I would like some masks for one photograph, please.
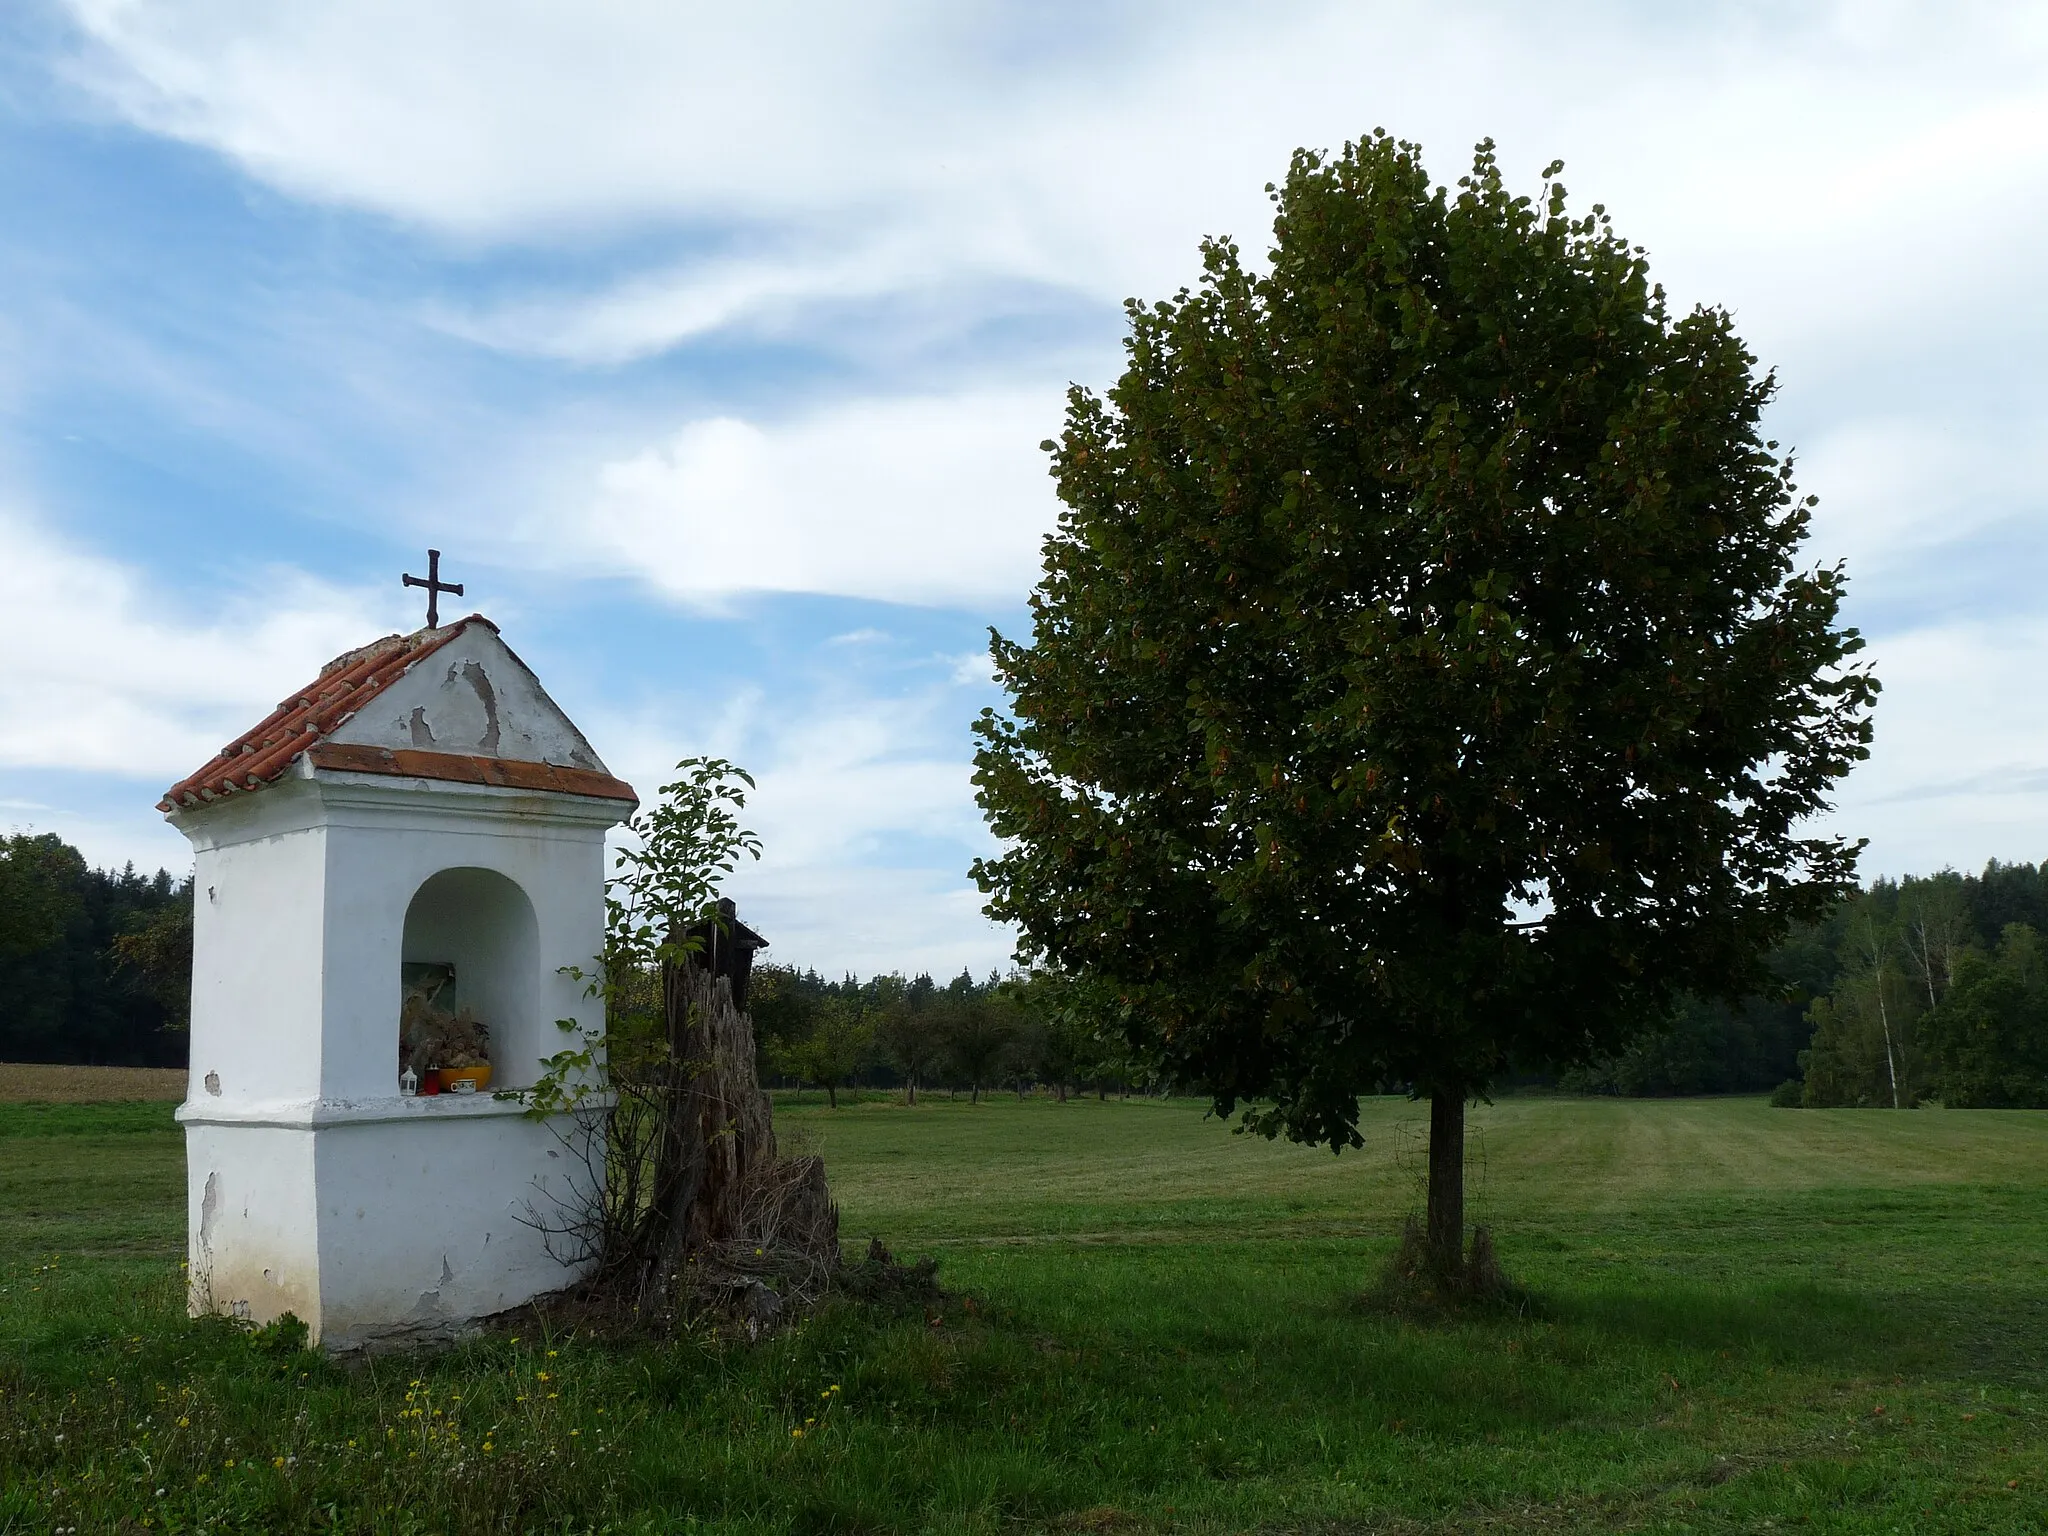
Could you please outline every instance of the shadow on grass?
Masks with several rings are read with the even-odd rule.
[[[1900,1299],[1874,1296],[1815,1281],[1784,1281],[1733,1289],[1720,1286],[1661,1282],[1653,1286],[1599,1288],[1533,1297],[1532,1312],[1541,1319],[1647,1345],[1760,1356],[1773,1363],[1922,1369],[1945,1350],[1946,1340],[1932,1339],[1908,1322],[1911,1309]]]

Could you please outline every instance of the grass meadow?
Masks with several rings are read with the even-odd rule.
[[[182,1314],[182,1149],[167,1103],[0,1104],[0,1531],[1567,1531],[1571,1530],[2048,1531],[2048,1113],[1775,1111],[1758,1100],[1634,1102],[1511,1097],[1473,1114],[1472,1204],[1530,1299],[1522,1313],[1429,1322],[1378,1312],[1361,1299],[1419,1194],[1423,1111],[1393,1099],[1368,1106],[1366,1150],[1341,1156],[1232,1135],[1189,1102],[921,1101],[783,1102],[777,1122],[825,1152],[850,1247],[877,1233],[904,1259],[934,1253],[955,1304],[903,1316],[842,1304],[764,1343],[615,1344],[521,1324],[444,1354],[346,1365]]]

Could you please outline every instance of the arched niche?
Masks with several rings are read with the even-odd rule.
[[[417,975],[416,966],[446,966],[453,970],[453,1002],[469,1009],[489,1027],[493,1088],[530,1086],[541,1054],[541,985],[537,920],[531,901],[517,883],[496,871],[472,867],[443,869],[423,882],[407,907],[402,940],[402,976]]]

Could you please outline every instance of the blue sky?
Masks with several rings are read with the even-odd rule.
[[[989,968],[1008,957],[964,871],[988,843],[970,794],[968,721],[994,698],[983,655],[989,625],[1018,631],[1054,506],[1037,442],[1057,429],[1065,385],[1115,377],[1124,296],[1161,297],[1192,278],[1206,233],[1264,248],[1268,182],[1296,145],[1330,146],[1379,126],[1420,142],[1445,181],[1487,134],[1524,185],[1558,155],[1578,205],[1606,203],[1680,303],[1723,303],[1783,388],[1772,422],[1821,500],[1813,556],[1845,559],[1885,685],[1875,757],[1845,785],[1835,824],[1871,840],[1871,873],[2048,857],[2048,738],[2037,679],[2047,642],[2042,250],[2048,218],[2048,19],[2022,4],[1492,4],[630,4],[617,0],[332,0],[308,9],[238,0],[28,0],[0,11],[0,824],[62,832],[100,861],[185,866],[184,844],[153,812],[158,793],[339,651],[419,620],[397,578],[431,542],[616,769],[648,792],[683,753],[721,752],[753,768],[767,857],[735,889],[781,959],[829,970]]]

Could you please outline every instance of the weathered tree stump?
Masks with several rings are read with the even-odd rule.
[[[812,1155],[783,1159],[776,1144],[771,1101],[757,1080],[752,1018],[733,1001],[733,977],[693,960],[664,967],[663,988],[673,1071],[663,1103],[667,1124],[655,1176],[653,1238],[637,1300],[640,1314],[671,1315],[678,1307],[727,1306],[756,1324],[761,1312],[758,1286],[772,1283],[785,1304],[821,1295],[839,1262],[838,1211],[831,1199],[822,1159]]]

